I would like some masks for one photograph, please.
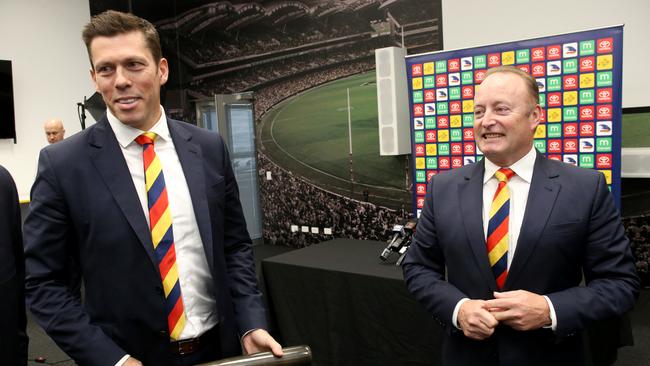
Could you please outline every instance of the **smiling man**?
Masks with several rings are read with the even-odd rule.
[[[30,212],[24,224],[27,298],[34,317],[60,347],[80,365],[192,365],[238,354],[270,350],[277,356],[282,356],[281,346],[266,332],[265,312],[255,274],[251,240],[247,232],[237,186],[224,143],[218,134],[167,118],[160,104],[160,89],[168,79],[168,63],[162,56],[158,33],[148,21],[129,14],[108,11],[92,18],[82,32],[91,63],[90,74],[107,107],[107,113],[95,126],[41,151],[37,178],[32,189]],[[79,265],[85,285],[84,305],[75,299],[64,280],[68,270],[68,256],[73,256]]]
[[[403,264],[404,274],[409,290],[446,330],[442,353],[444,365],[500,365],[582,365],[584,361],[582,332],[593,322],[619,316],[632,308],[639,289],[632,256],[613,198],[602,174],[545,158],[533,148],[534,132],[540,121],[539,93],[535,80],[528,74],[514,67],[504,66],[490,69],[475,95],[475,140],[484,157],[480,162],[434,176],[429,183],[426,199],[414,241]],[[583,275],[586,285],[580,285]]]

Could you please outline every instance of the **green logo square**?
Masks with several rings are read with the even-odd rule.
[[[450,140],[455,142],[458,141],[462,141],[462,130],[460,129],[451,129],[451,131]]]
[[[436,61],[435,68],[435,69],[438,74],[447,72],[447,61],[445,60],[439,60],[441,61]]]
[[[594,89],[584,89],[580,91],[580,95],[579,98],[580,104],[593,104],[595,99],[595,96]]]
[[[430,117],[425,117],[425,129],[435,129],[436,127],[436,118],[434,117],[428,116]]]
[[[534,139],[534,146],[538,151],[542,153],[546,153],[546,140],[540,140],[536,139],[535,141]]]
[[[611,86],[612,86],[613,80],[612,72],[610,71],[606,71],[604,72],[598,72],[597,75],[597,79],[596,84],[598,87]]]
[[[436,112],[438,115],[447,114],[448,114],[448,103],[446,102],[438,102],[436,105]]]
[[[416,103],[422,103],[423,101],[423,92],[421,91],[414,91],[413,94],[413,102]]]
[[[474,56],[474,67],[475,69],[486,68],[487,66],[487,59],[486,55],[476,55],[478,56]]]
[[[559,75],[554,77],[548,77],[546,87],[547,91],[558,91],[562,89],[562,79]]]
[[[596,140],[596,151],[599,152],[611,152],[612,150],[612,138],[610,137],[598,137]]]
[[[449,95],[449,99],[452,100],[457,100],[461,98],[461,88],[459,87],[451,87],[448,89]]]
[[[550,138],[558,138],[562,136],[562,125],[558,123],[550,123],[552,124],[547,124],[547,137]]]
[[[435,157],[427,157],[426,160],[426,168],[429,169],[437,169],[438,167],[437,158]]]
[[[426,172],[423,170],[416,170],[416,182],[421,183],[427,182],[426,181]]]
[[[516,53],[516,63],[519,64],[526,63],[530,62],[530,51],[527,49],[523,49],[521,50],[517,50]]]
[[[540,93],[539,96],[539,100],[538,102],[542,108],[545,107],[546,107],[546,95],[544,93]]]
[[[423,79],[425,89],[430,89],[435,87],[435,77],[433,76],[425,76]]]
[[[438,146],[438,155],[449,155],[450,153],[450,147],[449,143],[439,143]]]
[[[421,130],[417,130],[419,131],[415,131],[414,136],[415,143],[423,143],[425,139],[425,132]]]
[[[593,40],[588,40],[586,41],[581,41],[579,46],[580,50],[579,52],[580,56],[589,55],[593,55],[595,52],[595,41]]]
[[[473,127],[474,123],[474,115],[470,113],[468,114],[463,114],[462,117],[462,123],[463,127]]]
[[[583,168],[594,168],[594,155],[590,154],[581,154],[580,157],[579,162],[579,166]]]
[[[478,162],[483,159],[483,156],[482,155],[478,155],[476,158],[476,162]]]
[[[576,107],[564,107],[563,110],[563,120],[568,122],[571,121],[577,121],[578,119],[578,108]]]
[[[473,83],[473,72],[471,71],[466,71],[461,73],[461,81],[462,85],[474,84]]]
[[[574,58],[570,59],[565,59],[563,62],[563,72],[566,73],[576,73],[578,70],[578,59]]]

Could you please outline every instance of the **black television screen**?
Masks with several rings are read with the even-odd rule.
[[[0,60],[0,139],[16,139],[15,124],[14,103],[13,92],[12,69],[11,61],[4,60]]]

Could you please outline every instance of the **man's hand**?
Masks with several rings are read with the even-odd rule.
[[[537,329],[551,324],[550,311],[547,301],[543,296],[530,292],[522,290],[517,291],[499,292],[494,292],[495,299],[486,301],[487,307],[494,316],[496,320],[505,324],[516,330],[524,331]]]
[[[493,333],[495,328],[499,323],[489,311],[485,301],[481,300],[469,300],[462,303],[458,312],[457,319],[458,324],[466,337],[476,340],[482,340],[490,337]]]
[[[271,351],[275,356],[280,357],[283,355],[282,346],[277,342],[273,338],[266,330],[262,329],[257,329],[243,336],[242,343],[245,354],[250,354],[265,351]]]
[[[130,357],[124,362],[123,366],[143,366],[143,364],[138,360],[132,357]]]

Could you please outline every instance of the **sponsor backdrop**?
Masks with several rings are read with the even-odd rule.
[[[585,168],[596,169],[604,174],[620,210],[621,173],[621,98],[623,26],[612,27],[479,47],[407,56],[406,60],[410,98],[414,188],[413,192],[414,212],[418,216],[423,205],[427,182],[434,174],[478,161],[483,158],[474,141],[473,96],[489,68],[504,65],[512,65],[530,73],[537,81],[540,92],[539,103],[542,107],[542,120],[535,133],[534,146],[548,157]]]

